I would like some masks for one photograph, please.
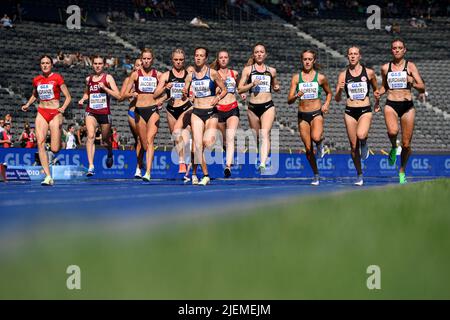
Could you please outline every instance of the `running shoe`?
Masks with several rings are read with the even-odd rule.
[[[106,164],[107,168],[111,168],[113,165],[114,160],[113,159],[113,155],[111,154],[112,155],[108,155],[106,162]]]
[[[359,186],[363,186],[364,182],[363,181],[363,175],[358,175],[356,182],[355,181],[354,185]]]
[[[41,183],[42,186],[50,186],[54,185],[54,181],[51,176],[47,175],[43,181]]]
[[[142,178],[142,180],[146,182],[150,182],[151,178],[150,173],[146,173]]]
[[[90,167],[88,170],[87,174],[85,175],[88,177],[90,177],[94,175],[95,173],[95,169],[94,167]]]
[[[389,153],[389,159],[388,157],[389,162],[388,160],[390,166],[391,166],[395,165],[397,157],[397,149],[396,147],[392,147]]]
[[[363,144],[363,143],[360,144],[361,158],[361,160],[366,160],[369,156],[369,150],[367,142]]]
[[[229,178],[231,175],[231,171],[229,167],[226,167],[224,170],[224,176],[225,178]]]
[[[193,174],[191,179],[192,181],[192,185],[198,185],[199,183],[199,181],[197,175]]]
[[[192,180],[188,177],[190,176],[185,175],[183,178],[183,182],[186,183],[190,182]]]
[[[134,177],[137,179],[142,179],[141,169],[140,168],[136,168],[136,171]]]
[[[266,169],[266,165],[261,163],[258,168],[259,173],[262,174],[264,173]]]
[[[179,165],[179,169],[178,173],[181,174],[182,174],[186,173],[187,167],[185,163],[180,163]]]
[[[210,179],[209,176],[204,176],[198,184],[198,185],[205,186],[210,183]]]
[[[402,184],[406,184],[407,182],[407,181],[405,173],[401,172],[399,174],[399,183]]]
[[[318,186],[319,186],[320,182],[319,175],[317,174],[315,175],[314,176],[314,177],[311,183],[311,185]]]
[[[318,144],[317,145],[317,157],[319,158],[323,158],[325,154],[325,151],[323,141]]]

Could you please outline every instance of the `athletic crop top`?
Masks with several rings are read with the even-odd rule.
[[[401,71],[392,71],[392,62],[389,63],[388,71],[387,76],[387,83],[390,90],[409,89],[411,89],[411,85],[408,82],[408,73],[407,69],[408,61],[405,61],[405,65],[403,70]]]
[[[99,83],[103,83],[105,87],[109,87],[106,78],[108,77],[105,73],[99,81],[93,81],[93,75],[90,76],[88,80],[88,86],[89,100],[88,105],[86,109],[87,112],[98,114],[110,114],[110,98],[108,94],[103,90],[99,87]]]
[[[142,70],[138,70],[138,78],[135,82],[135,91],[139,94],[153,94],[158,84],[157,73],[156,69],[151,69],[150,74],[150,75],[143,76]]]
[[[319,72],[315,71],[316,73],[313,80],[310,82],[304,82],[302,78],[302,73],[300,70],[299,77],[299,82],[297,88],[297,92],[302,90],[303,94],[300,99],[303,100],[311,100],[320,99],[321,97],[322,90],[322,86],[319,85],[318,78]]]
[[[185,79],[187,75],[187,71],[184,71],[184,76],[180,78],[179,78],[174,75],[173,70],[170,70],[168,79],[168,83],[172,83],[172,85],[171,89],[167,89],[166,92],[169,97],[173,99],[178,99],[176,100],[182,99],[182,90],[184,87],[185,83]]]
[[[360,75],[356,76],[357,77],[352,76],[348,67],[345,76],[345,91],[349,99],[354,100],[363,100],[369,95],[370,85],[369,79],[366,68],[363,65]]]
[[[229,70],[228,73],[228,74],[224,82],[227,89],[227,93],[235,93],[236,91],[236,81],[233,70]]]
[[[64,79],[60,74],[56,73],[51,73],[47,78],[42,75],[36,76],[33,80],[33,86],[36,90],[38,94],[40,101],[44,101],[59,100],[61,91],[60,87],[64,84]]]
[[[193,72],[192,77],[192,88],[196,98],[202,98],[206,97],[215,96],[216,92],[216,86],[210,75],[210,68],[208,68],[207,72],[206,72],[204,77],[200,79],[197,78],[195,72]]]
[[[272,91],[272,75],[269,70],[267,66],[265,66],[265,70],[262,72],[257,71],[255,65],[252,65],[252,68],[249,76],[247,82],[247,84],[253,83],[257,78],[260,82],[257,86],[253,87],[250,89],[250,93],[271,93]]]

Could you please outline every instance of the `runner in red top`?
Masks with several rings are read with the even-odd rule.
[[[84,94],[79,103],[81,107],[87,99],[88,101],[85,116],[85,121],[87,128],[87,135],[86,148],[89,164],[87,176],[93,176],[95,172],[94,167],[95,143],[95,133],[98,125],[100,125],[102,133],[102,143],[107,147],[108,153],[106,164],[107,168],[111,168],[113,164],[113,156],[111,140],[111,125],[112,123],[110,107],[110,96],[120,99],[120,93],[112,76],[104,72],[104,68],[105,62],[103,57],[96,55],[93,60],[93,65],[94,73],[86,78],[86,85]]]
[[[63,120],[63,114],[71,101],[71,97],[63,78],[60,74],[52,72],[53,63],[51,56],[45,55],[40,58],[40,65],[42,74],[34,78],[33,83],[33,91],[32,95],[26,104],[22,106],[22,111],[27,111],[34,102],[39,99],[38,113],[35,121],[36,135],[40,161],[46,176],[41,185],[48,186],[53,185],[53,180],[50,173],[48,156],[45,147],[45,143],[48,131],[50,128],[51,140],[51,150],[53,154],[59,152],[61,145],[61,128]],[[65,99],[63,104],[60,108],[60,92],[64,93]]]
[[[237,71],[230,69],[228,65],[230,60],[228,51],[223,49],[217,53],[216,60],[211,64],[211,68],[217,70],[224,82],[227,90],[227,93],[223,99],[219,101],[217,105],[219,122],[218,123],[218,127],[221,131],[224,145],[226,144],[226,165],[224,171],[225,178],[229,178],[231,175],[231,168],[234,156],[234,152],[235,148],[234,144],[236,132],[239,125],[239,119],[240,115],[239,111],[238,102],[236,98],[237,91],[236,87],[239,82],[239,76]],[[245,101],[246,95],[241,93],[241,98]]]

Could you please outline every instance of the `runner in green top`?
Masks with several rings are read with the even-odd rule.
[[[331,90],[326,76],[317,71],[316,58],[316,52],[309,50],[304,50],[301,55],[302,69],[299,73],[295,73],[292,77],[290,90],[288,98],[288,104],[294,104],[297,99],[300,98],[298,105],[298,125],[301,138],[305,146],[306,151],[306,155],[314,174],[314,178],[311,185],[319,185],[319,173],[315,158],[312,141],[316,144],[317,150],[317,155],[320,159],[324,156],[323,137],[323,117],[328,111],[332,96]],[[326,94],[326,100],[323,106],[321,101],[322,89]]]

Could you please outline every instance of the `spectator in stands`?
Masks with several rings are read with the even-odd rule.
[[[211,29],[210,26],[199,17],[195,17],[191,20],[190,24],[195,27],[199,27],[204,28]]]
[[[387,5],[386,12],[389,17],[397,16],[398,14],[398,10],[394,2],[393,1],[389,1]]]
[[[26,147],[27,148],[35,148],[37,145],[37,140],[35,130],[35,124],[31,122],[30,127],[29,141]]]
[[[412,17],[410,21],[410,26],[416,28],[418,28],[417,19],[414,17]]]
[[[8,123],[12,124],[13,120],[11,115],[9,112],[7,115],[6,113],[4,120],[5,120],[5,124]]]
[[[85,67],[92,67],[92,59],[87,55],[81,55],[82,63],[83,63]]]
[[[112,130],[111,141],[112,139],[112,149],[117,150],[119,149],[120,144],[119,135],[117,131],[117,128],[114,127]]]
[[[133,70],[133,66],[131,62],[131,59],[129,55],[126,55],[125,59],[122,60],[122,67],[127,74],[128,76]]]
[[[37,140],[36,141],[36,136],[34,130],[35,129],[34,124],[32,125],[28,124],[26,121],[25,125],[24,130],[21,135],[20,141],[21,145],[21,147],[26,148],[35,148]]]
[[[3,18],[1,19],[0,20],[1,26],[6,29],[10,29],[14,28],[12,21],[7,14],[4,14]]]
[[[68,130],[66,135],[65,144],[66,144],[65,149],[76,149],[77,146],[75,134],[75,126],[74,124],[70,124],[68,127]]]
[[[105,68],[109,68],[116,69],[118,66],[118,59],[112,56],[112,54],[109,54],[105,61]]]
[[[29,123],[26,121],[24,125],[24,129],[21,135],[19,140],[20,142],[20,146],[24,149],[28,140],[28,138],[30,131]]]
[[[4,119],[0,119],[0,138],[1,136],[1,135],[4,130],[4,126],[5,122]]]
[[[87,128],[85,123],[83,122],[77,131],[77,136],[76,134],[77,140],[77,144],[78,146],[85,145],[85,139],[87,136]]]
[[[61,51],[59,51],[57,55],[53,60],[53,64],[55,65],[59,64],[63,64],[64,62],[64,53]]]
[[[76,55],[74,54],[65,54],[64,57],[63,63],[65,66],[72,67],[76,64]]]
[[[389,34],[392,33],[392,24],[387,24],[385,27],[385,31]]]
[[[140,22],[141,20],[139,12],[136,8],[133,14],[134,18],[134,19],[136,22]]]
[[[176,9],[175,6],[174,2],[171,0],[163,0],[161,4],[164,11],[165,11],[169,13],[173,16],[178,16],[179,14]]]
[[[23,9],[19,1],[17,1],[15,13],[13,19],[14,23],[15,22],[17,21],[22,22],[22,17]]]
[[[145,0],[133,0],[134,6],[137,7],[143,7],[145,4]]]
[[[417,20],[417,27],[420,28],[427,28],[427,25],[424,19],[423,15],[418,19]]]
[[[4,127],[4,131],[3,131],[1,136],[0,137],[0,145],[4,146],[2,147],[5,148],[11,148],[13,143],[13,140],[11,132],[11,124],[9,123],[5,123]]]
[[[95,145],[100,145],[102,140],[102,135],[101,130],[99,125],[96,129],[95,138]]]
[[[151,0],[154,14],[157,12],[162,19],[164,16],[162,1],[160,0]]]
[[[392,33],[395,34],[399,34],[400,32],[400,27],[399,23],[395,22],[394,22],[392,26]]]

